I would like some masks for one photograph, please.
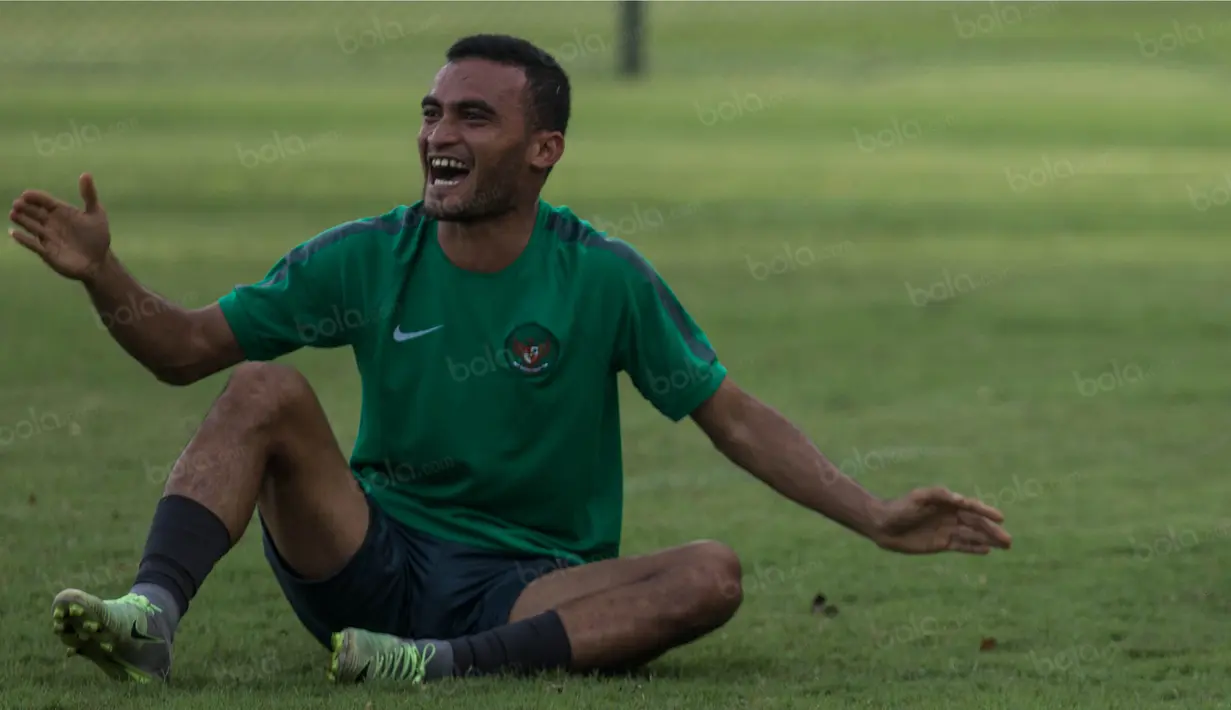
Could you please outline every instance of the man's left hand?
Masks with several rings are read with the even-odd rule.
[[[988,554],[991,549],[1010,549],[1012,538],[999,524],[1005,519],[1001,512],[977,500],[965,497],[943,488],[916,489],[902,498],[887,502],[879,516],[872,538],[881,548],[907,554],[927,554],[950,551],[981,555]]]

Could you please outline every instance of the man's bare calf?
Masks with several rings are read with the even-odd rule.
[[[559,613],[571,643],[573,671],[623,670],[647,663],[669,650],[695,640],[721,627],[734,616],[742,601],[741,564],[730,547],[714,541],[702,541],[647,555],[599,562],[548,574],[529,585],[513,608],[511,622],[553,609]]]

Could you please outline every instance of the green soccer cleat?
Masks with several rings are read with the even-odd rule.
[[[367,681],[386,680],[403,681],[418,684],[424,682],[428,663],[435,654],[435,647],[429,644],[422,650],[412,642],[395,636],[350,628],[332,635],[332,655],[327,676],[330,681],[337,683],[358,683]]]
[[[76,589],[67,589],[56,595],[52,606],[53,628],[65,645],[69,647],[68,655],[79,655],[93,662],[113,679],[146,683],[169,680],[171,665],[171,647],[152,625],[153,616],[161,611],[143,596],[132,594],[113,600],[104,600]]]

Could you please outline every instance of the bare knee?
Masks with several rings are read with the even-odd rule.
[[[215,408],[227,417],[241,420],[255,427],[269,427],[293,412],[308,399],[315,399],[311,387],[303,375],[293,368],[278,364],[259,362],[245,362],[235,367]]]
[[[681,550],[683,566],[681,570],[688,591],[681,598],[682,603],[681,612],[693,625],[707,630],[715,628],[725,623],[735,614],[742,602],[742,566],[736,553],[728,546],[720,542],[707,540],[693,543]]]

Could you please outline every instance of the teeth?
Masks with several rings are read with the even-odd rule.
[[[433,180],[433,185],[444,186],[452,186],[457,185],[459,181],[455,180],[447,180],[438,178]]]
[[[434,158],[430,160],[430,165],[433,167],[445,167],[464,170],[468,169],[467,165],[457,160],[450,158]]]

